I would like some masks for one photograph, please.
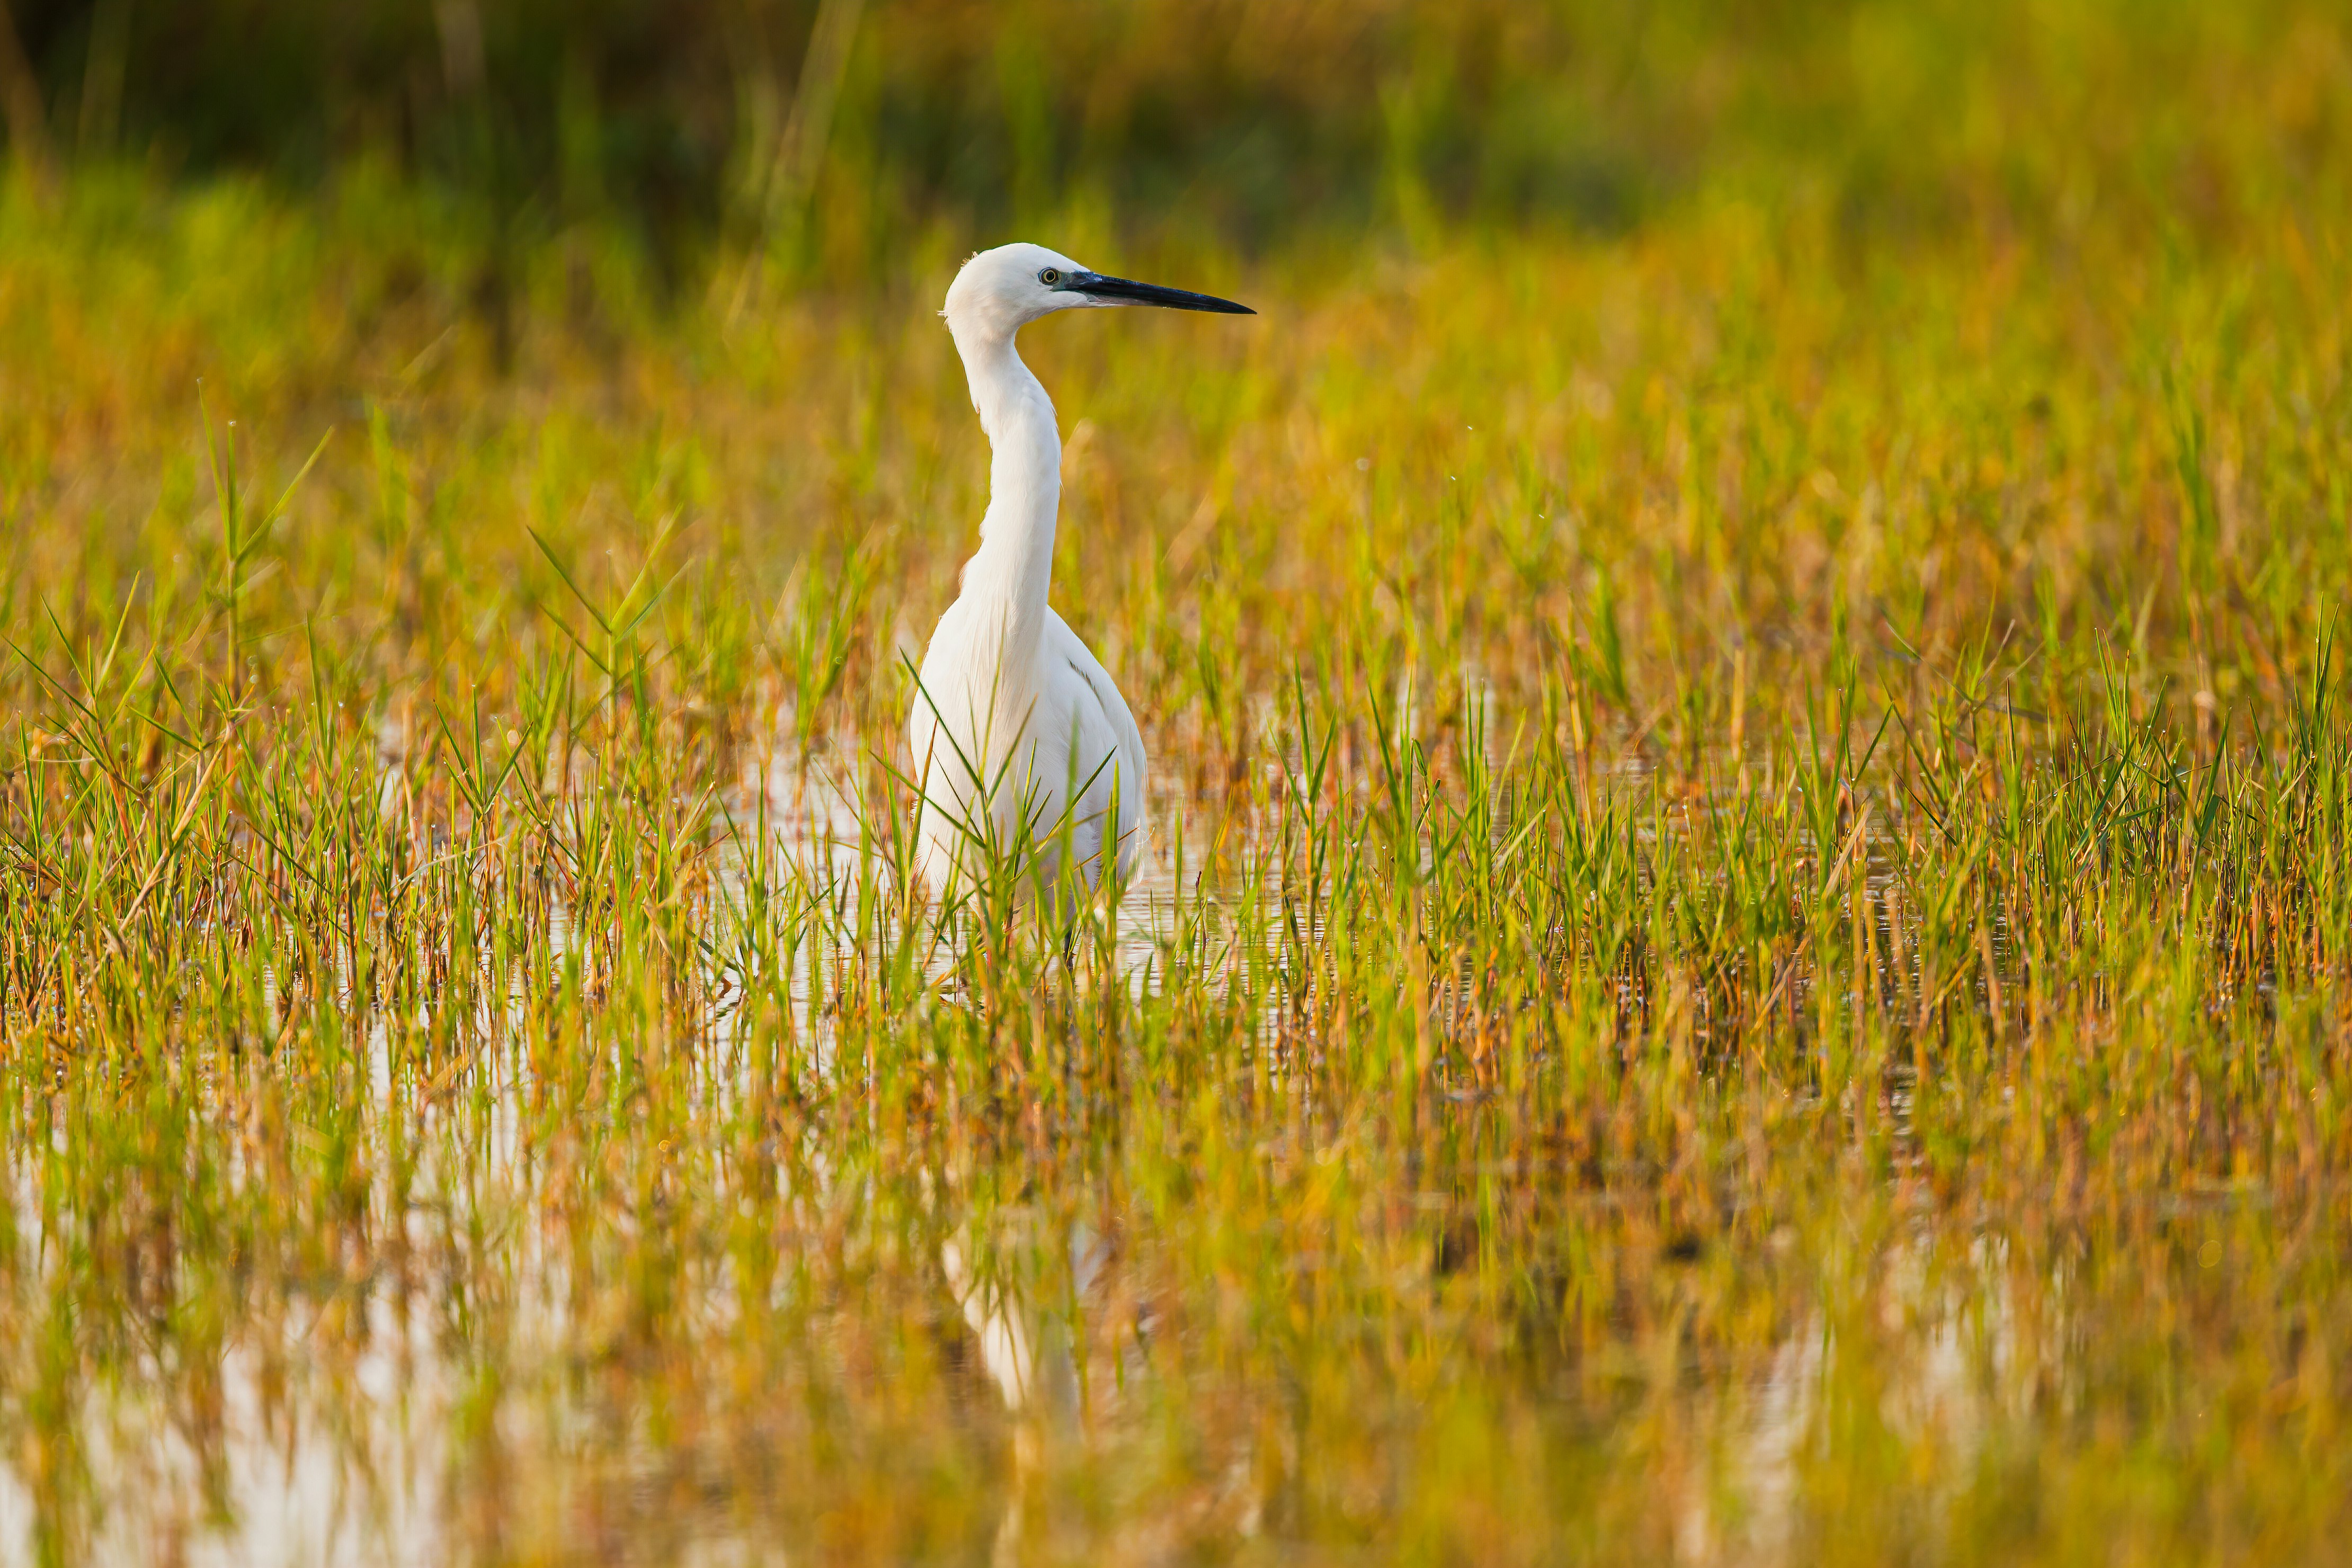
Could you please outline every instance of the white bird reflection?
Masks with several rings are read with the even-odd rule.
[[[1083,1419],[1079,1331],[1111,1262],[1111,1249],[1103,1237],[1085,1222],[1074,1222],[1066,1233],[1062,1309],[1041,1310],[1044,1279],[1021,1280],[1015,1276],[1023,1250],[1018,1245],[984,1248],[976,1242],[969,1224],[940,1244],[940,1262],[946,1283],[977,1343],[982,1367],[1013,1418],[1013,1473],[993,1552],[997,1563],[1015,1562],[1029,1526],[1028,1500],[1047,1472],[1051,1448],[1079,1437]]]

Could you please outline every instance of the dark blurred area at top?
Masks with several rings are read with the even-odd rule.
[[[2259,1],[2219,6],[2182,0],[1796,0],[1535,3],[1526,0],[4,0],[20,46],[12,132],[22,140],[29,76],[55,161],[128,157],[170,178],[245,169],[302,187],[365,155],[461,195],[517,229],[592,212],[633,226],[670,263],[710,243],[799,231],[802,207],[870,246],[938,219],[989,235],[1075,203],[1127,229],[1174,223],[1254,249],[1315,225],[1485,223],[1622,231],[1659,201],[1743,167],[1823,180],[1851,223],[1896,227],[1952,222],[1995,200],[2014,217],[2059,207],[2073,179],[2145,184],[2150,204],[2200,221],[2214,170],[2261,168],[2291,184],[2331,173],[2347,140],[2345,27],[2330,10]]]

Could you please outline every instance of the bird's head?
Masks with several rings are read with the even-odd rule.
[[[1007,337],[1027,323],[1060,310],[1138,305],[1234,314],[1255,314],[1249,307],[1212,296],[1101,275],[1051,249],[1029,243],[1013,243],[976,254],[964,265],[949,289],[942,314],[961,340],[969,332],[986,337]]]

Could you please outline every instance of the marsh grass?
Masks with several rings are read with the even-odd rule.
[[[6,712],[0,743],[0,1551],[37,1560],[754,1561],[2328,1561],[2347,1538],[2352,800],[2340,628],[2352,434],[2341,210],[2263,209],[2163,246],[2095,209],[2058,236],[1970,228],[1855,250],[1832,202],[1706,200],[1608,243],[1468,238],[1336,260],[1306,246],[1241,278],[1176,246],[1152,274],[1250,299],[1263,321],[1231,334],[1136,317],[1045,323],[1026,338],[1068,437],[1055,601],[1130,694],[1154,752],[1151,852],[1124,899],[1027,900],[1008,865],[945,913],[910,893],[905,664],[950,592],[986,469],[933,298],[950,262],[737,314],[730,279],[671,319],[574,289],[577,235],[527,263],[509,343],[464,305],[461,234],[389,188],[302,209],[241,184],[140,200],[141,247],[119,247],[120,190],[0,202]],[[1018,1335],[1035,1373],[1016,1404],[991,1359]]]

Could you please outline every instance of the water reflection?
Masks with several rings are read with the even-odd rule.
[[[2007,1234],[1916,1182],[1919,1078],[1890,1069],[1868,1114],[1890,1131],[1869,1155],[1853,1106],[1763,1083],[1748,1109],[1685,1077],[1680,1100],[1632,1094],[1626,1056],[1595,1049],[1591,1081],[1528,1117],[1504,1079],[1419,1105],[1327,1092],[1282,1052],[1245,1049],[1286,1026],[1280,995],[1246,996],[1205,1090],[1147,1083],[1066,1139],[1042,1114],[1099,1086],[1039,1083],[959,1120],[915,1092],[885,1100],[835,1034],[820,972],[845,919],[798,949],[787,987],[798,1084],[761,1077],[729,1007],[557,1061],[533,1054],[546,988],[476,995],[468,1020],[373,1018],[356,1055],[351,1191],[328,1184],[334,1099],[291,1099],[292,1068],[251,1055],[200,1082],[186,1137],[223,1151],[216,1187],[162,1159],[78,1215],[46,1206],[40,1149],[11,1150],[0,1558],[242,1563],[835,1560],[1165,1561],[1226,1554],[1261,1532],[1292,1542],[1377,1542],[1422,1508],[1458,1549],[1576,1540],[1588,1526],[1688,1563],[1803,1563],[1839,1497],[1823,1460],[1879,1446],[1897,1541],[1931,1541],[2004,1444],[2031,1450],[2079,1383],[2081,1285],[2053,1229]],[[764,804],[781,872],[804,888],[852,888],[873,869],[854,808],[816,783]],[[1122,906],[1118,966],[1133,992],[1165,976],[1179,877],[1164,846]],[[1705,1117],[1718,1137],[1676,1168],[1634,1122]],[[73,1250],[121,1245],[147,1258],[120,1299],[70,1288],[110,1274]],[[554,910],[541,972],[561,970],[575,944]],[[300,1170],[255,1128],[293,1118]],[[2183,1352],[2154,1317],[2147,1365]],[[741,893],[748,863],[719,858],[721,896]],[[1478,1020],[1441,1014],[1444,1049]],[[646,1062],[682,1064],[665,1090]],[[940,1004],[980,1024],[973,997]]]
[[[1143,1560],[1381,1503],[1403,1482],[1365,1464],[1442,1465],[1415,1426],[1456,1397],[1507,1426],[1560,1400],[1586,1464],[1610,1465],[1622,1430],[1682,1430],[1691,1460],[1656,1472],[1674,1556],[1692,1563],[1807,1561],[1816,1469],[1862,1416],[1934,1481],[1908,1489],[1925,1516],[1952,1506],[1994,1434],[2026,1432],[2072,1331],[2063,1263],[2021,1264],[2007,1244],[1922,1212],[1879,1245],[1858,1249],[1832,1231],[1779,1239],[1732,1266],[1742,1279],[1798,1280],[1819,1300],[1754,1352],[1631,1317],[1607,1332],[1630,1371],[1666,1346],[1665,1371],[1575,1389],[1602,1361],[1477,1347],[1509,1318],[1453,1293],[1441,1268],[1371,1240],[1276,1261],[1316,1315],[1305,1330],[1281,1326],[1288,1308],[1244,1285],[1249,1258],[1204,1274],[1183,1214],[1124,1207],[1119,1241],[1048,1205],[958,1203],[940,1183],[894,1219],[869,1175],[849,1173],[795,1194],[797,1254],[751,1298],[757,1273],[643,1233],[583,1274],[576,1234],[530,1219],[541,1186],[525,1163],[473,1170],[468,1199],[421,1201],[407,1218],[415,1273],[256,1295],[209,1367],[176,1350],[108,1384],[79,1386],[73,1424],[101,1503],[73,1556],[90,1562],[407,1564],[529,1557],[782,1562],[787,1543],[824,1541],[833,1512],[933,1499],[997,1560]],[[21,1427],[0,1475],[0,1557],[41,1557]],[[1639,1222],[1597,1213],[1570,1230],[1513,1240],[1629,1254],[1642,1245]],[[1673,1372],[1694,1353],[1755,1368],[1748,1381]],[[898,1249],[922,1233],[937,1236],[934,1268]],[[2013,1304],[2021,1267],[2042,1305],[2029,1317]],[[1364,1404],[1361,1429],[1316,1400]],[[1444,1207],[1431,1211],[1439,1232],[1475,1220]],[[622,1278],[648,1265],[675,1270],[666,1283]],[[1384,1402],[1420,1387],[1423,1409]]]

